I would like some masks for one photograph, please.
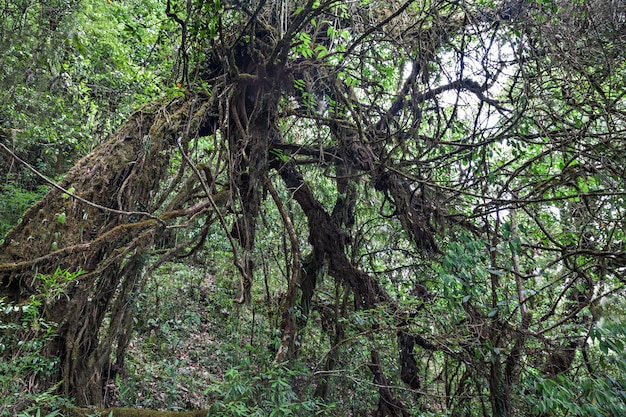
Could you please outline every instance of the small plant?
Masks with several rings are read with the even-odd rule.
[[[216,394],[222,398],[215,401],[209,410],[208,416],[312,416],[331,415],[332,406],[325,404],[313,399],[301,401],[293,390],[291,381],[300,374],[298,371],[290,369],[284,364],[274,364],[263,372],[255,373],[248,368],[231,368],[226,372],[224,381],[212,385],[204,394]]]
[[[54,358],[46,358],[41,351],[49,339],[53,337],[56,325],[44,320],[40,313],[41,302],[34,300],[25,305],[17,306],[0,299],[0,356],[2,360],[0,364],[0,416],[16,415],[20,411],[24,416],[38,408],[39,404],[51,404],[56,398],[50,391],[38,392],[39,382],[55,373],[57,369],[58,361]]]
[[[560,374],[554,377],[547,377],[534,373],[524,379],[525,391],[524,398],[532,412],[536,415],[552,412],[556,415],[585,416],[610,416],[625,415],[626,411],[626,351],[623,341],[626,337],[626,326],[618,321],[605,321],[591,330],[589,341],[591,346],[596,345],[601,354],[594,357],[590,352],[587,366],[595,372],[585,378],[578,375]]]
[[[82,270],[72,272],[66,269],[64,270],[58,267],[52,275],[38,274],[37,276],[42,282],[41,290],[41,294],[46,301],[54,300],[55,299],[62,295],[66,295],[65,292],[68,283],[77,280],[78,277],[83,274]]]
[[[33,414],[26,412],[22,412],[17,415],[17,417],[51,417],[62,416],[60,410],[55,410],[48,413],[42,416],[40,407],[36,409],[38,410]]]
[[[72,272],[58,268],[53,275],[38,275],[42,283],[42,293],[19,305],[0,299],[0,359],[0,416],[16,415],[21,416],[41,416],[43,406],[53,409],[45,417],[60,415],[54,408],[62,402],[61,398],[54,394],[56,386],[43,391],[39,388],[43,382],[53,377],[58,371],[58,359],[44,355],[44,347],[55,335],[57,324],[46,320],[43,313],[46,302],[63,294],[68,283],[81,275],[82,271]]]
[[[19,222],[22,215],[31,205],[42,197],[46,191],[46,187],[40,187],[33,191],[26,190],[22,188],[16,182],[8,182],[0,186],[0,212],[2,215],[0,218],[0,242],[11,227],[15,226]]]

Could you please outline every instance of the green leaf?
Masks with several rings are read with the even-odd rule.
[[[71,196],[67,193],[65,193],[60,197],[63,199],[69,199],[70,197]],[[72,194],[76,193],[75,192],[75,188],[74,187],[70,187],[67,191]]]

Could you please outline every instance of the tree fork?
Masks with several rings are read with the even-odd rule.
[[[345,234],[335,220],[327,213],[322,205],[315,198],[300,174],[296,169],[293,162],[288,162],[277,168],[288,189],[292,191],[294,198],[302,208],[309,221],[309,240],[317,253],[323,253],[329,258],[329,274],[337,279],[346,281],[354,291],[356,309],[370,309],[381,303],[386,305],[393,310],[397,310],[397,305],[378,283],[369,275],[353,266],[345,255]],[[403,374],[412,376],[408,381],[416,385],[417,371],[416,362],[412,355],[412,349],[415,339],[407,337],[405,333],[400,333],[405,336],[399,338],[402,354]],[[392,409],[399,412],[403,415],[408,415],[406,409],[399,400],[393,398],[390,391],[381,387],[379,391],[381,396],[381,404],[393,403]],[[370,368],[381,385],[388,383],[380,367],[378,352],[372,351],[372,364]],[[325,389],[322,385],[318,394],[323,395]],[[387,409],[379,404],[379,413]],[[386,413],[378,415],[395,415]]]

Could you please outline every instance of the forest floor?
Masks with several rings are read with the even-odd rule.
[[[271,363],[274,355],[273,346],[253,346],[257,341],[266,340],[271,332],[265,305],[241,305],[236,303],[237,278],[229,275],[226,269],[217,270],[213,267],[169,263],[163,266],[150,277],[145,290],[138,301],[133,338],[127,351],[125,368],[121,374],[114,375],[108,381],[105,397],[107,407],[118,406],[170,410],[188,410],[207,409],[216,399],[227,397],[230,391],[245,390],[251,388],[239,386],[241,380],[250,385],[250,380],[237,378],[238,372],[249,374]],[[215,274],[206,272],[212,269]]]

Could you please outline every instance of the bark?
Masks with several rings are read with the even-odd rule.
[[[324,367],[324,372],[328,373],[333,370],[339,361],[340,348],[345,336],[345,329],[343,323],[340,322],[338,317],[331,316],[324,319],[328,320],[332,320],[335,322],[334,331],[331,342],[331,348]],[[318,383],[313,395],[318,398],[326,399],[328,393],[329,383],[328,377],[323,376]]]
[[[290,240],[291,251],[292,255],[292,263],[291,274],[284,302],[282,308],[282,315],[281,328],[283,332],[281,340],[281,344],[275,356],[274,362],[279,363],[292,360],[296,357],[298,330],[296,320],[296,308],[298,289],[301,279],[300,253],[297,235],[288,213],[283,205],[277,192],[270,181],[268,179],[267,184],[268,189],[274,200],[281,215]]]
[[[503,373],[501,359],[499,356],[492,353],[492,363],[490,369],[489,383],[491,404],[493,416],[502,417],[507,417],[511,415],[511,401],[510,390],[503,377]]]
[[[342,318],[345,317],[348,301],[348,295],[346,292],[340,307],[339,303],[340,293],[339,289],[341,284],[337,283],[335,293],[337,301],[333,309],[328,306],[322,305],[316,307],[320,312],[322,323],[322,330],[326,333],[331,335],[331,347],[328,353],[326,362],[324,368],[326,374],[333,370],[339,361],[340,348],[344,341],[345,335],[345,327]],[[319,380],[313,395],[318,398],[325,399],[328,393],[329,383],[328,377],[324,376]]]
[[[258,218],[270,167],[276,169],[308,219],[309,241],[313,247],[312,263],[302,282],[296,236],[292,236],[293,271],[283,312],[284,352],[293,352],[297,326],[293,316],[298,284],[302,284],[301,310],[308,314],[319,272],[327,268],[337,283],[351,287],[356,309],[369,309],[383,305],[396,314],[398,307],[374,277],[355,267],[345,253],[349,238],[345,231],[355,223],[356,188],[352,182],[357,173],[367,173],[394,209],[394,214],[417,247],[427,252],[439,252],[430,222],[438,209],[421,188],[416,188],[379,161],[385,146],[378,136],[405,107],[422,64],[416,59],[412,75],[379,124],[373,124],[350,98],[350,91],[336,83],[338,78],[314,60],[295,63],[285,71],[294,40],[307,22],[332,11],[330,3],[319,5],[311,0],[276,34],[266,13],[265,2],[245,15],[248,22],[238,27],[233,22],[232,32],[211,46],[206,78],[222,84],[213,86],[220,103],[210,110],[191,100],[179,100],[139,111],[116,135],[78,164],[68,175],[62,186],[94,205],[63,196],[63,191],[54,190],[25,216],[25,221],[8,235],[0,253],[0,271],[3,286],[2,293],[20,302],[36,291],[39,283],[34,270],[47,273],[59,267],[86,271],[79,281],[67,289],[69,298],[47,306],[47,319],[61,323],[59,335],[49,353],[61,356],[64,393],[76,397],[79,404],[98,404],[101,400],[102,375],[115,342],[122,353],[128,340],[129,309],[132,294],[142,287],[142,268],[146,252],[162,235],[168,222],[177,217],[199,214],[216,206],[205,183],[202,187],[211,204],[201,202],[189,208],[190,199],[182,194],[169,200],[173,205],[167,213],[159,211],[173,185],[159,197],[160,184],[166,182],[170,151],[178,145],[186,163],[186,140],[195,134],[212,134],[217,127],[228,147],[228,178],[237,203],[229,239],[239,241],[241,257],[233,244],[235,262],[242,275],[240,303],[250,302],[255,264],[253,257]],[[337,142],[335,164],[339,196],[331,216],[315,198],[292,161],[287,163],[270,156],[271,146],[283,144],[278,123],[278,101],[293,84],[300,67],[319,68],[320,73],[311,79],[332,90],[334,100],[355,115],[354,120],[325,120]],[[380,388],[379,415],[408,415],[405,407],[391,393],[377,352],[373,351],[371,369]],[[419,387],[419,368],[413,355],[414,345],[427,345],[403,330],[398,333],[403,380],[413,388]],[[409,0],[354,41],[346,53],[353,53],[367,37],[395,19],[414,2]],[[424,35],[443,42],[446,38],[434,28]],[[200,190],[194,178],[180,192]],[[186,30],[186,24],[170,11],[168,1],[167,14]],[[338,346],[344,330],[336,326],[334,346]],[[65,213],[68,220],[63,223],[56,220],[55,213]],[[110,327],[102,328],[105,316],[110,315]],[[414,98],[413,106],[428,99],[424,96]],[[461,81],[448,89],[468,88]],[[327,154],[320,142],[320,155]],[[289,217],[283,214],[283,221],[288,225]],[[282,353],[277,360],[290,356]],[[369,144],[379,142],[378,149]]]
[[[394,397],[389,386],[390,385],[382,370],[380,362],[380,357],[377,351],[373,350],[371,352],[371,362],[369,365],[370,369],[374,375],[374,382],[379,388],[379,400],[378,407],[375,413],[375,417],[395,417],[400,416],[405,417],[409,417],[410,414],[402,402]]]
[[[293,194],[294,199],[299,203],[309,221],[309,241],[317,251],[325,254],[329,262],[329,274],[348,283],[355,293],[355,301],[357,308],[368,309],[373,307],[380,303],[390,303],[391,299],[374,278],[353,266],[345,254],[345,244],[347,240],[347,236],[336,221],[327,213],[321,203],[317,201],[293,163],[288,162],[279,168],[279,172],[286,186]]]
[[[398,335],[400,350],[401,380],[414,390],[419,390],[421,386],[421,382],[417,362],[413,356],[413,352],[415,345],[415,337],[402,330],[399,330]]]

